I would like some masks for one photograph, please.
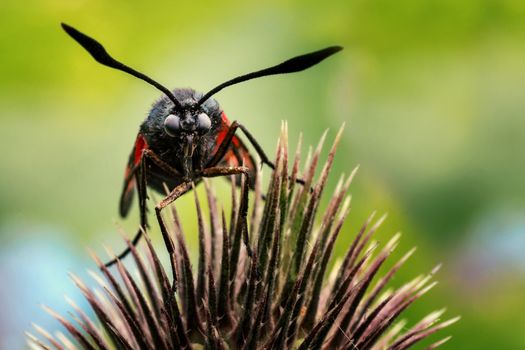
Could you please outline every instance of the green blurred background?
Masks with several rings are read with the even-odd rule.
[[[303,131],[305,144],[314,144],[327,127],[331,137],[344,121],[347,125],[331,182],[332,189],[339,174],[362,165],[353,187],[353,212],[339,241],[338,252],[344,251],[356,228],[372,210],[390,213],[380,235],[384,240],[400,229],[404,234],[399,254],[417,244],[419,251],[393,282],[397,284],[443,261],[439,285],[406,315],[412,323],[428,311],[446,306],[448,316],[462,315],[462,321],[441,334],[453,334],[448,349],[525,349],[525,152],[525,4],[522,0],[268,1],[263,5],[237,1],[164,2],[110,1],[2,1],[0,5],[0,139],[2,152],[0,178],[0,349],[24,348],[23,332],[33,320],[53,330],[56,324],[38,308],[41,302],[66,311],[63,293],[76,294],[67,277],[68,270],[82,274],[86,266],[93,268],[85,250],[86,245],[103,255],[102,242],[117,251],[123,246],[117,232],[121,226],[130,233],[137,224],[136,215],[124,222],[118,218],[117,205],[124,167],[139,125],[159,93],[145,83],[99,65],[61,31],[59,24],[62,20],[101,40],[114,56],[172,88],[190,86],[204,91],[231,77],[273,64],[291,56],[332,44],[343,44],[346,50],[311,70],[295,75],[267,78],[227,89],[216,96],[231,119],[240,119],[257,137],[269,154],[273,154],[281,120],[288,120],[292,144]],[[193,209],[186,198],[181,199],[183,214],[192,219]],[[225,182],[219,178],[213,183],[227,194]]]

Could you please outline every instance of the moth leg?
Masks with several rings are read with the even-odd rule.
[[[146,148],[143,152],[143,157],[145,157],[152,161],[152,162],[160,168],[171,176],[176,177],[180,177],[184,175],[179,171],[165,162],[155,153],[151,150]]]
[[[174,248],[172,242],[169,238],[169,235],[161,214],[162,209],[163,209],[170,204],[187,192],[192,188],[192,182],[184,182],[173,189],[160,203],[155,206],[155,211],[156,215],[166,247],[170,256],[175,253]]]
[[[137,181],[137,189],[139,200],[140,226],[131,243],[136,246],[142,236],[143,231],[150,227],[147,221],[147,213],[146,200],[148,199],[146,187],[147,187],[146,172],[147,166],[146,162],[150,161],[156,165],[171,176],[176,177],[181,176],[181,173],[162,160],[150,149],[144,149],[141,158],[139,165],[133,168],[125,182],[129,183],[134,175]],[[122,259],[130,253],[131,249],[128,247],[120,254],[116,258],[105,264],[108,267],[116,263],[118,259]]]
[[[221,166],[217,167],[212,167],[204,169],[201,174],[202,177],[217,177],[222,176],[237,175],[242,174],[246,177],[245,179],[243,188],[241,192],[240,212],[241,218],[241,228],[243,232],[244,243],[245,243],[248,255],[252,258],[252,250],[250,245],[248,231],[247,222],[248,202],[248,198],[250,178],[249,168],[242,166],[231,166],[226,167]]]
[[[271,169],[275,169],[274,163],[270,161],[268,157],[253,135],[249,131],[248,129],[237,121],[233,121],[228,130],[227,133],[214,156],[208,164],[208,167],[216,167],[217,165],[225,155],[231,143],[237,129],[241,129],[247,138],[254,148],[260,158],[262,163],[268,165]],[[305,184],[304,180],[299,178],[294,181],[297,183],[303,185]]]

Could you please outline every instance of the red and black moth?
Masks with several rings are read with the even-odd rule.
[[[256,164],[248,149],[240,138],[235,134],[238,129],[242,130],[263,163],[274,169],[274,165],[268,158],[254,137],[243,125],[236,121],[230,122],[215,99],[210,97],[226,87],[249,80],[265,76],[298,72],[313,66],[342,49],[340,46],[333,46],[292,58],[274,66],[236,77],[217,86],[205,94],[189,88],[177,88],[172,91],[145,75],[111,57],[100,43],[70,26],[62,23],[62,28],[101,64],[125,72],[142,80],[162,91],[164,95],[154,104],[149,114],[141,125],[127,165],[123,190],[120,200],[120,215],[125,218],[129,211],[135,190],[138,194],[140,218],[140,227],[132,242],[136,246],[144,229],[148,228],[146,203],[148,186],[159,193],[164,193],[164,185],[171,191],[154,209],[164,238],[167,233],[161,214],[162,209],[190,190],[194,184],[206,177],[241,175],[247,176],[240,207],[247,211],[248,189],[254,187],[256,173]],[[246,213],[243,217],[244,240],[250,254],[246,224]],[[109,266],[129,253],[131,249],[126,249],[114,260],[105,265]]]

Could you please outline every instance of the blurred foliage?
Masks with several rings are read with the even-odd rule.
[[[491,255],[503,256],[525,233],[522,217],[525,207],[525,117],[525,2],[519,0],[339,1],[269,1],[262,4],[234,1],[173,2],[32,0],[24,2],[5,0],[0,4],[0,92],[2,165],[0,175],[0,257],[19,242],[35,246],[53,227],[73,256],[85,256],[84,246],[99,247],[101,240],[120,250],[114,222],[132,232],[138,220],[117,218],[117,204],[125,163],[138,127],[158,92],[140,81],[98,65],[60,30],[59,23],[64,20],[100,40],[117,58],[170,86],[191,86],[204,91],[229,78],[309,50],[336,43],[345,46],[344,52],[310,71],[291,76],[267,78],[230,88],[216,96],[231,119],[239,119],[256,135],[269,154],[273,154],[281,120],[288,119],[292,144],[303,131],[305,147],[315,142],[325,128],[337,129],[344,120],[348,125],[334,173],[350,171],[357,162],[362,168],[353,186],[353,212],[341,238],[349,242],[358,224],[373,210],[391,213],[381,233],[384,240],[402,228],[405,244],[418,245],[413,267],[400,271],[408,277],[443,260],[442,285],[430,299],[434,306],[448,305],[464,319],[451,330],[455,338],[448,347],[461,349],[524,348],[525,260],[492,260]],[[181,198],[181,207],[188,207],[186,215],[194,215],[187,198]],[[0,335],[4,335],[8,322],[0,316]],[[513,227],[505,230],[498,224],[502,217]],[[35,227],[45,227],[38,239],[34,239]],[[67,266],[55,274],[66,279]],[[416,305],[410,317],[420,316]],[[32,230],[11,229],[26,226]]]

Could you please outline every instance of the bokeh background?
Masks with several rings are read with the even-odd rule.
[[[25,348],[23,331],[31,328],[32,321],[54,331],[60,327],[39,308],[42,303],[65,312],[64,294],[82,301],[66,274],[70,271],[85,277],[85,267],[95,268],[84,248],[89,247],[104,256],[103,243],[118,251],[123,245],[117,231],[132,232],[137,223],[136,215],[125,221],[118,218],[117,205],[124,169],[138,126],[159,94],[155,89],[125,74],[100,66],[60,30],[59,23],[64,20],[100,40],[119,59],[171,87],[190,86],[204,91],[233,76],[270,65],[292,56],[332,44],[343,44],[346,50],[313,69],[296,75],[267,78],[227,89],[216,96],[231,119],[239,119],[255,134],[269,154],[273,154],[281,120],[288,120],[292,144],[303,131],[305,145],[314,144],[327,127],[331,137],[344,121],[347,125],[331,182],[332,189],[338,176],[360,163],[361,169],[353,185],[353,211],[338,244],[341,253],[357,227],[373,209],[390,215],[379,236],[385,239],[400,230],[404,233],[400,253],[417,244],[418,252],[393,282],[397,284],[442,262],[438,286],[405,316],[413,322],[430,310],[446,307],[448,316],[462,315],[462,321],[444,332],[453,335],[449,349],[525,349],[525,5],[521,0],[269,1],[263,5],[238,1],[161,2],[115,1],[3,0],[0,4],[0,148],[0,350]],[[195,213],[184,197],[179,205],[190,226]],[[226,183],[219,178],[213,182],[226,195]],[[152,237],[161,246],[158,234]]]

